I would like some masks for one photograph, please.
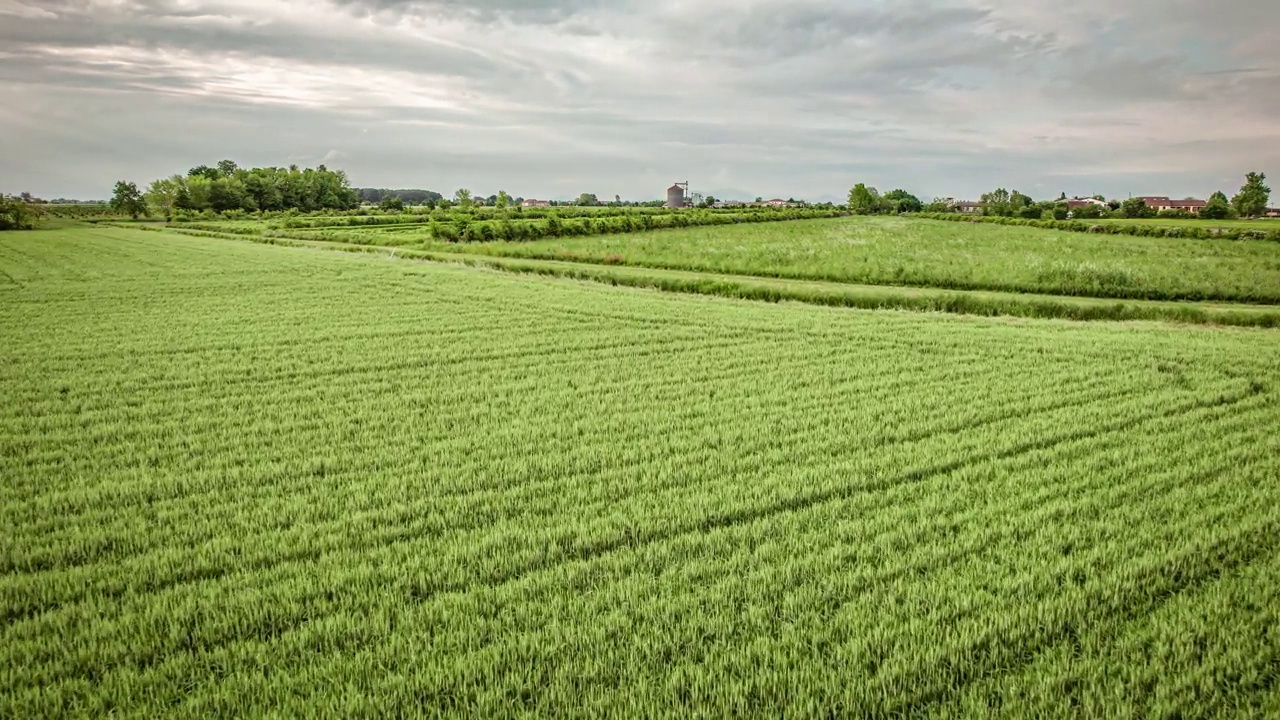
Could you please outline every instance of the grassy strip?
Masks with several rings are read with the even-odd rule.
[[[792,301],[818,305],[867,309],[893,309],[975,315],[1066,319],[1084,321],[1108,320],[1113,321],[1153,320],[1193,324],[1280,328],[1280,309],[1257,306],[1240,306],[1158,301],[1118,301],[1093,298],[873,285],[781,279],[661,269],[487,256],[362,245],[272,237],[253,237],[173,230],[184,234],[251,240],[264,243],[454,263],[497,270],[607,283],[615,285],[773,302]]]
[[[1280,242],[1280,223],[1276,223],[1276,229],[1266,229],[1235,226],[1143,223],[1106,218],[1073,220],[1043,220],[994,216],[978,216],[949,213],[919,213],[910,216],[926,219],[959,222],[982,223],[1098,234],[1121,234],[1148,237],[1161,237],[1238,240],[1262,240]],[[1212,221],[1192,221],[1206,224]]]

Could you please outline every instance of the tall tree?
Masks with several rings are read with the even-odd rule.
[[[147,213],[147,205],[141,193],[134,182],[118,181],[115,185],[110,205],[115,211],[128,214],[135,219],[142,215]]]
[[[199,165],[188,170],[188,177],[203,177],[212,181],[224,175],[218,168],[213,168],[206,165]]]
[[[244,184],[237,178],[231,177],[222,177],[212,182],[210,186],[209,199],[210,208],[217,212],[225,212],[235,210],[249,210],[256,209],[246,192]]]
[[[171,218],[177,202],[180,190],[185,186],[185,179],[177,175],[169,178],[159,179],[152,182],[145,194],[145,199],[150,206],[167,219]]]
[[[1201,209],[1199,216],[1205,219],[1217,220],[1226,219],[1230,217],[1232,213],[1232,208],[1223,192],[1217,190],[1209,199],[1205,207]]]
[[[176,192],[173,205],[173,209],[188,211],[197,209],[190,192],[187,183],[184,182],[179,185]]]
[[[500,190],[497,196],[496,207],[504,209],[511,205],[512,199],[510,195],[504,190]]]
[[[879,192],[873,187],[869,187],[864,183],[858,183],[849,191],[848,204],[851,213],[859,215],[875,214],[881,209]]]
[[[470,190],[462,187],[455,192],[455,203],[461,210],[470,210],[473,203],[472,194]]]
[[[230,177],[234,175],[239,166],[236,163],[230,160],[222,160],[217,163],[217,168],[220,174],[225,177]]]
[[[1140,198],[1129,198],[1121,202],[1120,211],[1125,218],[1143,218],[1154,217],[1156,213],[1155,209],[1149,206]]]
[[[581,193],[577,200],[576,204],[580,206],[595,206],[600,204],[595,193]]]
[[[912,213],[921,212],[924,208],[923,202],[917,197],[902,189],[896,189],[884,194],[883,199],[889,206],[889,211],[897,213]]]
[[[980,199],[982,206],[982,214],[992,216],[1011,216],[1013,212],[1010,192],[1004,188],[998,188],[991,192],[983,194]]]
[[[1232,201],[1233,206],[1238,214],[1243,217],[1255,217],[1264,214],[1268,206],[1271,189],[1265,183],[1266,177],[1265,173],[1251,172],[1246,175],[1246,181]]]

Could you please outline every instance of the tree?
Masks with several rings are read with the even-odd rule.
[[[875,214],[881,210],[880,197],[876,189],[863,183],[859,183],[850,190],[848,200],[849,209],[851,213],[861,215]]]
[[[234,175],[239,166],[236,163],[230,160],[222,160],[217,163],[217,168],[220,174],[224,177],[230,177]]]
[[[0,194],[0,230],[17,230],[32,229],[41,211],[38,205],[27,201],[20,197],[9,196]]]
[[[199,165],[188,170],[188,177],[203,177],[212,181],[220,177],[223,177],[223,173],[219,170],[205,165]]]
[[[1270,189],[1265,183],[1266,177],[1265,173],[1251,172],[1246,175],[1246,182],[1241,188],[1239,193],[1232,199],[1232,204],[1238,214],[1243,217],[1256,217],[1265,213],[1269,203]]]
[[[174,199],[173,208],[179,210],[189,211],[197,209],[186,183],[182,183],[178,188]]]
[[[393,211],[400,212],[404,210],[405,206],[404,201],[397,195],[391,195],[383,198],[379,204],[380,209],[387,211]]]
[[[1217,190],[1209,199],[1205,207],[1200,210],[1200,217],[1205,219],[1216,220],[1228,219],[1232,213],[1232,208],[1223,192]]]
[[[129,214],[132,218],[136,219],[140,216],[147,213],[147,205],[141,193],[134,182],[118,181],[115,185],[110,203],[111,208],[117,212]]]
[[[1147,218],[1155,216],[1156,211],[1145,203],[1141,198],[1129,198],[1122,202],[1119,209],[1122,215],[1126,218]]]
[[[1009,198],[1010,211],[1015,214],[1020,213],[1022,209],[1031,206],[1034,202],[1032,198],[1017,191],[1013,190]]]
[[[1039,219],[1043,218],[1046,212],[1051,210],[1053,203],[1046,202],[1042,203],[1033,203],[1022,208],[1017,213],[1017,217],[1028,219]]]
[[[1013,212],[1011,201],[1011,195],[1007,189],[999,188],[991,192],[983,194],[980,199],[982,204],[982,214],[990,216],[1012,216]]]
[[[473,204],[472,194],[469,189],[462,188],[455,191],[454,202],[458,208],[465,211],[470,210]]]
[[[581,193],[575,204],[582,206],[596,206],[600,204],[595,193]]]
[[[885,194],[882,199],[889,204],[888,208],[891,212],[898,213],[914,213],[921,212],[924,208],[923,202],[917,197],[901,189],[895,189]]]
[[[172,218],[173,210],[176,208],[180,190],[185,189],[185,179],[179,176],[156,180],[151,183],[145,195],[146,202],[161,215],[167,219]]]
[[[209,193],[209,207],[216,212],[224,212],[244,209],[249,210],[254,209],[245,190],[244,184],[236,178],[230,177],[221,177],[211,183]]]
[[[1078,219],[1098,219],[1106,216],[1106,210],[1103,205],[1089,204],[1070,211],[1072,217]]]
[[[496,207],[503,209],[512,204],[512,197],[504,190],[500,190],[497,196]]]
[[[243,174],[245,190],[252,202],[259,210],[272,211],[284,209],[284,197],[281,188],[283,183],[279,177],[267,169],[255,169]]]

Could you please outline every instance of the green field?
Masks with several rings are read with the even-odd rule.
[[[646,233],[546,239],[527,242],[441,243],[432,241],[428,226],[417,225],[339,232],[290,232],[289,237],[435,249],[466,253],[828,281],[1133,299],[1229,301],[1280,304],[1280,246],[1273,242],[1094,235],[1020,227],[899,218],[864,217],[665,230]]]
[[[0,235],[0,662],[0,717],[603,717],[984,717],[1275,717],[1280,711],[1280,335],[1274,331],[1148,323],[1083,323],[754,303],[354,254],[109,228]]]

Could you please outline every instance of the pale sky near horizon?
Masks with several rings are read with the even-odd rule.
[[[602,198],[657,199],[674,180],[722,197],[841,199],[855,182],[931,196],[971,198],[1000,185],[1041,198],[1080,194],[1198,196],[1238,190],[1245,171],[1260,170],[1280,180],[1280,0],[1139,0],[890,2],[770,0],[0,0],[0,192],[30,191],[44,197],[105,198],[119,178],[140,183],[229,157],[244,166],[324,163],[347,171],[356,186],[455,190],[561,199],[592,191]]]

